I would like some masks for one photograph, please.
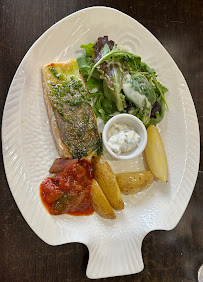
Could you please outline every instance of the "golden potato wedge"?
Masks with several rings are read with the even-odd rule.
[[[126,194],[132,194],[137,193],[145,189],[153,182],[154,176],[151,171],[144,171],[142,172],[128,173],[124,173],[118,174],[116,175],[119,187],[121,191],[121,193]]]
[[[147,129],[148,138],[146,147],[145,148],[145,152],[146,160],[150,169],[155,176],[159,179],[163,181],[168,181],[168,168],[166,155],[163,143],[160,135],[155,125],[150,125]]]
[[[92,193],[92,204],[95,211],[96,212],[102,217],[110,219],[115,219],[116,217],[116,216],[112,208],[103,192],[101,188],[95,179],[92,180],[92,185],[91,189]]]
[[[122,199],[122,197],[117,181],[116,177],[112,170],[110,166],[102,154],[92,158],[92,162],[94,171],[94,177],[100,186],[106,197],[113,209],[118,210],[122,210],[124,207],[124,203]]]

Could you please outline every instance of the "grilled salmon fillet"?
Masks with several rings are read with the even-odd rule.
[[[70,60],[65,63],[52,63],[42,67],[42,79],[44,94],[44,98],[54,137],[58,148],[59,154],[62,158],[77,158],[79,159],[92,153],[101,151],[101,138],[98,131],[96,118],[90,103],[90,98],[83,79],[79,72],[78,64],[76,60]]]

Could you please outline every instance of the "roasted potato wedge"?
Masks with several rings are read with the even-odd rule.
[[[168,168],[166,155],[163,143],[160,135],[155,125],[150,125],[147,130],[148,137],[147,144],[145,148],[145,154],[148,165],[150,169],[155,176],[162,181],[168,181]]]
[[[94,177],[100,186],[106,197],[113,209],[117,210],[121,210],[124,208],[124,204],[120,190],[117,181],[116,177],[112,170],[110,166],[102,154],[92,158],[92,162],[94,171]]]
[[[112,208],[103,192],[101,188],[95,179],[93,179],[92,182],[92,189],[91,187],[92,195],[92,204],[94,209],[101,217],[111,219],[115,219],[116,217],[116,216]]]
[[[132,194],[137,193],[145,189],[153,182],[154,176],[151,171],[144,171],[142,172],[128,173],[124,173],[118,174],[116,175],[119,187],[120,187],[121,193],[126,194]]]

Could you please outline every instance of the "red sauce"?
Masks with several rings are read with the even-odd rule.
[[[91,195],[91,183],[93,176],[93,170],[90,162],[86,160],[80,160],[73,163],[69,163],[63,171],[59,173],[53,178],[49,177],[43,180],[40,186],[40,193],[41,199],[50,214],[54,215],[65,214],[63,213],[74,215],[88,215],[93,214],[94,210],[92,206]]]

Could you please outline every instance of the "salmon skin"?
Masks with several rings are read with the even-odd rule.
[[[78,65],[76,60],[71,60],[65,63],[52,63],[42,67],[42,79],[45,102],[53,133],[59,153],[62,158],[75,158],[79,159],[88,155],[100,152],[102,147],[101,138],[98,130],[96,118],[93,110],[90,104],[90,97],[85,85],[83,78],[80,74]]]

